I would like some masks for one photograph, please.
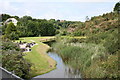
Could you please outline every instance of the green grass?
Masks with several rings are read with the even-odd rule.
[[[63,38],[72,38],[77,39],[86,38],[86,36],[60,36]]]
[[[38,42],[42,41],[43,42],[45,41],[40,39],[48,39],[48,40],[56,37],[53,36],[49,37],[45,36],[47,37],[25,37],[21,38],[18,40],[15,41],[17,42],[22,41],[29,42],[33,42],[30,40],[33,40],[38,43]]]
[[[56,68],[56,61],[55,61],[46,54],[46,53],[50,47],[47,45],[42,43],[41,40],[44,41],[44,39],[46,39],[50,40],[51,38],[55,38],[53,37],[23,37],[25,38],[21,38],[15,42],[23,41],[21,42],[25,41],[26,42],[32,42],[32,40],[36,42],[38,44],[36,45],[33,47],[32,46],[32,51],[30,52],[26,52],[24,58],[28,60],[33,64],[31,68],[32,69],[31,74],[32,77],[45,73],[50,71]],[[52,67],[49,66],[53,65],[52,66]]]

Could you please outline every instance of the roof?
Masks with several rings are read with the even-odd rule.
[[[16,26],[18,21],[14,18],[8,18],[5,22],[5,24],[8,24],[10,22],[14,23],[15,27]]]

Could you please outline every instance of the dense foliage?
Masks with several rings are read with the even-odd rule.
[[[33,19],[29,16],[25,16],[21,18],[20,19],[18,23],[18,29],[20,33],[21,38],[22,37],[27,36],[25,37],[34,36],[51,36],[55,35],[56,30],[53,25],[53,24],[49,22],[46,20],[41,20]]]
[[[18,25],[16,26],[15,27],[13,23],[9,23],[8,25],[3,25],[2,27],[3,31],[3,35],[6,35],[4,36],[10,39],[10,40],[14,40],[19,38],[20,37],[38,36],[51,36],[55,35],[56,31],[56,30],[53,26],[53,24],[45,20],[39,20],[33,19],[29,16],[25,16],[21,18],[20,17],[18,21]],[[13,29],[15,30],[12,30]]]
[[[19,37],[18,33],[17,28],[13,23],[9,23],[6,28],[5,30],[5,34],[4,37],[9,38],[11,40],[18,40],[19,38]]]
[[[9,71],[10,71],[22,78],[26,79],[30,78],[31,64],[30,62],[23,58],[24,55],[23,54],[20,50],[19,46],[16,44],[12,42],[8,41],[4,41],[3,43],[2,41],[2,67],[3,67]]]
[[[18,20],[17,26],[14,27],[15,29],[16,27],[17,33],[15,31],[10,34],[12,37],[15,37],[13,38],[11,38],[7,36],[4,36],[12,40],[17,39],[20,37],[28,37],[43,36],[53,36],[57,34],[65,35],[67,34],[63,31],[61,30],[65,29],[73,24],[78,23],[79,23],[81,22],[73,21],[57,20],[53,19],[48,20],[44,19],[35,19],[30,16],[24,16],[20,18],[16,16],[11,16],[7,14],[2,14],[3,19],[3,23],[9,18],[14,18]],[[2,27],[3,31],[2,34],[5,35],[9,35],[5,32],[8,32],[9,27],[10,28],[9,26],[11,26],[11,29],[13,26],[13,24],[11,25],[11,23],[7,25],[3,25]]]
[[[114,8],[114,11],[120,11],[120,2],[119,2],[117,3],[116,4]]]
[[[7,14],[2,14],[2,20],[3,22],[9,18],[14,18],[18,20],[20,18],[17,16],[11,16]]]

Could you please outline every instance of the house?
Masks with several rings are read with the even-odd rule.
[[[3,23],[6,24],[7,24],[11,22],[16,26],[18,21],[14,18],[9,18]]]

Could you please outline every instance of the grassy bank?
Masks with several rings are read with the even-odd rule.
[[[82,72],[82,77],[86,77],[89,78],[92,76],[86,76],[86,72],[85,74],[86,69],[88,69],[94,62],[94,60],[100,60],[102,58],[106,58],[107,55],[103,54],[105,53],[105,50],[103,46],[101,45],[97,45],[89,43],[90,44],[82,43],[65,43],[67,44],[60,42],[62,43],[58,42],[60,43],[57,43],[53,45],[55,48],[57,52],[62,58],[65,63],[71,66],[76,69],[80,70],[81,74]],[[98,75],[100,76],[95,76],[98,78],[103,77],[102,75]],[[101,71],[100,74],[102,73]]]
[[[50,47],[48,45],[44,44],[41,42],[40,43],[41,39],[43,42],[44,40],[53,38],[55,37],[26,37],[22,38],[19,38],[21,39],[17,41],[19,42],[20,41],[30,42],[34,41],[38,44],[36,45],[33,47],[32,46],[32,51],[30,52],[26,52],[24,58],[28,60],[33,64],[31,68],[32,69],[31,73],[32,77],[45,73],[46,73],[56,68],[56,61],[55,61],[46,54],[46,53],[49,49]]]

